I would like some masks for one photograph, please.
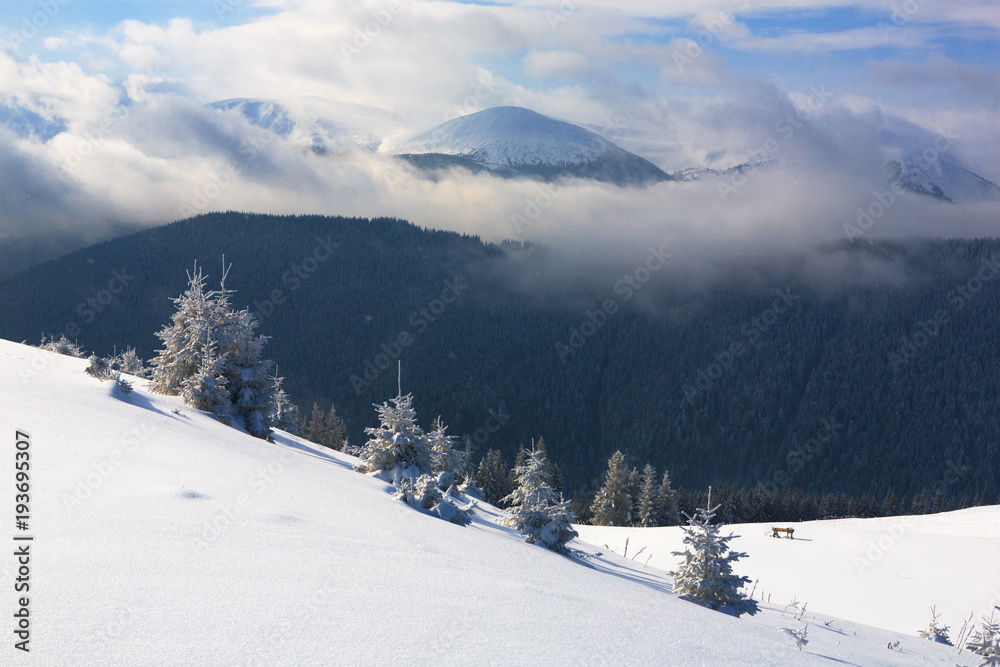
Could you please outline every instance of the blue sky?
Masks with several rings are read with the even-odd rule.
[[[90,29],[105,32],[124,20],[136,20],[151,23],[160,23],[178,17],[189,18],[199,23],[218,26],[232,25],[273,11],[256,8],[251,3],[240,0],[144,0],[16,0],[9,0],[0,5],[0,24],[9,30],[22,30],[27,20],[29,25],[48,23],[41,28],[43,35],[51,35],[67,29]]]

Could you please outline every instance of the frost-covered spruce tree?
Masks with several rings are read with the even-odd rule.
[[[272,394],[273,398],[271,412],[269,416],[269,422],[275,427],[293,435],[299,435],[299,411],[297,406],[292,402],[283,388],[284,377],[272,377]]]
[[[685,534],[683,540],[686,547],[684,551],[673,552],[673,556],[682,556],[683,560],[678,570],[669,573],[674,579],[673,589],[675,596],[711,609],[738,616],[744,613],[754,614],[757,610],[757,602],[743,594],[740,589],[751,582],[749,578],[735,575],[732,571],[732,563],[748,555],[741,552],[731,551],[728,543],[735,535],[722,536],[719,531],[722,525],[713,525],[712,521],[719,506],[711,508],[711,490],[706,508],[699,508],[694,516],[685,515],[689,521],[683,528]]]
[[[412,406],[413,395],[400,395],[390,400],[392,404],[386,403],[375,405],[381,425],[364,429],[370,437],[358,456],[362,462],[354,468],[358,471],[369,474],[373,473],[396,485],[403,477],[415,480],[424,471],[431,471],[431,455],[422,430],[417,423],[415,411]]]
[[[624,456],[621,451],[616,451],[609,460],[604,483],[597,493],[592,504],[593,524],[603,526],[627,526],[631,524],[633,513],[633,499],[630,492],[631,472],[625,466]]]
[[[562,499],[549,485],[551,475],[546,469],[546,459],[543,451],[533,446],[531,451],[526,453],[523,464],[514,469],[519,484],[504,501],[510,504],[501,519],[502,524],[520,531],[529,543],[539,542],[553,551],[567,552],[566,543],[578,535],[572,526],[575,519],[569,507],[569,502]]]
[[[948,636],[949,626],[938,626],[940,616],[936,611],[936,607],[931,607],[932,618],[927,628],[920,630],[918,634],[922,638],[939,643],[945,644],[950,646],[952,644]]]
[[[269,416],[273,410],[273,381],[269,373],[274,362],[263,358],[263,348],[269,338],[253,333],[258,325],[255,317],[247,310],[227,313],[230,322],[228,348],[225,352],[224,375],[227,381],[231,402],[236,413],[242,417],[247,431],[256,437],[265,438],[271,434]]]
[[[225,341],[220,340],[227,321],[225,302],[219,299],[219,294],[205,290],[205,276],[196,265],[193,272],[188,273],[188,289],[179,297],[172,299],[177,309],[171,317],[171,322],[155,335],[162,340],[164,347],[150,363],[152,367],[150,389],[154,392],[169,395],[178,395],[181,391],[184,381],[193,376],[199,371],[206,346],[214,346],[219,354],[225,353]]]
[[[434,429],[425,435],[426,442],[430,452],[433,471],[439,474],[439,485],[446,490],[450,487],[456,485],[458,480],[465,474],[468,460],[467,453],[457,446],[458,437],[446,435],[447,428],[443,423],[440,416],[435,420]]]
[[[983,618],[981,624],[981,629],[973,633],[965,647],[979,656],[983,656],[984,660],[980,663],[981,667],[987,665],[991,666],[1000,665],[1000,623],[992,614],[989,619]]]
[[[471,512],[475,505],[475,500],[466,505],[459,504],[453,470],[440,470],[435,464],[464,467],[458,465],[465,460],[454,446],[453,437],[446,435],[446,428],[439,418],[432,433],[425,434],[418,425],[412,404],[413,396],[409,394],[403,396],[400,389],[398,395],[390,403],[375,406],[379,414],[380,425],[376,428],[367,428],[366,433],[371,437],[358,454],[362,462],[355,467],[356,471],[373,475],[390,483],[396,488],[395,497],[417,509],[459,525],[467,525],[471,520]]]
[[[270,416],[273,411],[273,382],[268,374],[273,362],[262,357],[262,349],[269,338],[254,334],[258,322],[248,310],[234,311],[229,308],[229,294],[224,285],[228,269],[224,270],[221,289],[217,291],[206,291],[204,274],[196,267],[188,275],[188,289],[179,297],[173,300],[177,308],[168,325],[156,335],[163,341],[164,347],[152,361],[152,375],[151,390],[168,395],[186,394],[190,398],[213,405],[213,411],[227,422],[223,402],[213,394],[219,377],[227,392],[232,415],[240,418],[248,432],[254,436],[264,438],[270,435]]]
[[[655,527],[661,524],[657,499],[656,471],[648,462],[643,470],[636,508],[638,525],[645,527]]]
[[[203,349],[200,364],[195,374],[183,380],[180,394],[186,404],[198,410],[214,413],[223,423],[229,423],[231,418],[231,405],[229,393],[223,373],[225,359],[216,353],[214,343]]]

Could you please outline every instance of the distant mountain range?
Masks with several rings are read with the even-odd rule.
[[[365,151],[389,153],[431,173],[456,167],[506,177],[529,177],[551,180],[568,175],[627,186],[640,186],[662,181],[693,181],[779,167],[780,160],[772,158],[753,159],[722,168],[694,167],[668,172],[649,161],[580,126],[519,107],[495,107],[452,119],[424,133],[379,109],[357,105],[335,105],[317,99],[296,109],[268,100],[233,99],[208,105],[215,109],[240,113],[252,124],[299,143],[319,154]],[[945,153],[928,162],[924,155],[927,139],[914,127],[906,129],[912,134],[886,130],[881,132],[886,178],[908,191],[955,203],[1000,199],[1000,188]]]
[[[440,178],[447,169],[456,168],[508,178],[524,177],[548,180],[569,176],[611,183],[621,186],[642,186],[663,181],[690,181],[721,177],[782,166],[779,158],[749,160],[721,168],[697,167],[667,170],[580,126],[520,107],[504,106],[490,108],[450,120],[430,130],[419,127],[401,117],[372,106],[340,102],[312,97],[303,97],[283,101],[246,98],[227,99],[206,105],[210,110],[242,117],[249,125],[271,133],[314,154],[335,157],[358,152],[378,153],[394,156]],[[1000,187],[965,165],[945,149],[929,162],[924,156],[932,138],[925,130],[897,119],[883,119],[878,139],[884,159],[886,179],[912,192],[951,202],[1000,201]],[[46,142],[68,129],[65,119],[24,107],[17,102],[0,100],[0,124],[22,138]]]

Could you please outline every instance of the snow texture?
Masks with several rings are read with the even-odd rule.
[[[353,472],[357,459],[276,430],[272,442],[252,437],[184,404],[180,397],[149,393],[147,380],[129,377],[136,389],[127,397],[83,372],[89,361],[0,340],[0,433],[11,439],[16,429],[31,434],[32,514],[31,663],[39,665],[313,665],[344,664],[471,665],[625,664],[630,665],[974,665],[976,656],[915,637],[914,629],[925,624],[927,604],[919,604],[919,618],[897,633],[813,613],[807,614],[809,644],[800,651],[780,629],[793,623],[782,602],[762,603],[762,613],[738,619],[675,599],[663,571],[576,540],[570,544],[589,556],[581,561],[526,543],[518,532],[498,525],[499,511],[483,502],[466,528],[417,512],[392,497],[393,488],[376,478]],[[855,619],[869,609],[904,609],[915,598],[936,600],[942,611],[968,615],[969,605],[996,582],[996,552],[980,554],[986,541],[996,542],[997,508],[981,508],[978,513],[921,517],[944,525],[911,535],[923,550],[916,555],[901,543],[893,553],[910,554],[879,577],[906,585],[900,598],[854,595],[842,611]],[[803,524],[802,539],[738,544],[752,556],[739,564],[762,573],[777,571],[794,580],[803,563],[818,569],[814,602],[846,585],[834,559],[844,554],[821,549],[849,530],[871,536],[870,528],[841,528],[835,523]],[[14,558],[0,557],[3,604],[11,609]],[[0,665],[28,663],[8,641],[0,649]],[[946,602],[935,582],[942,579],[959,592]],[[609,529],[603,531],[680,532],[677,528]],[[932,562],[931,575],[914,570],[925,556]],[[744,526],[742,534],[761,534],[768,526]],[[12,457],[0,469],[10,473]]]

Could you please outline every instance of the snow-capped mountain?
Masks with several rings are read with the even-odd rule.
[[[879,133],[880,148],[885,161],[886,176],[890,183],[897,182],[903,189],[955,203],[983,201],[1000,201],[1000,187],[977,174],[954,155],[954,145],[947,138],[935,135],[902,119],[889,116],[883,118]]]
[[[408,122],[392,114],[372,106],[339,102],[313,97],[304,97],[281,102],[270,100],[239,98],[215,102],[208,105],[211,109],[242,115],[250,124],[272,132],[296,144],[307,147],[315,153],[320,154],[360,151],[376,152],[387,137],[414,130]]]
[[[769,158],[757,158],[722,169],[703,167],[692,167],[677,171],[671,174],[675,179],[683,182],[699,180],[706,177],[744,175],[760,169],[772,168],[778,165],[777,160]]]
[[[551,118],[525,108],[515,107],[495,107],[450,120],[396,148],[395,153],[421,167],[463,166],[475,170],[484,170],[502,175],[528,175],[549,178],[567,175],[631,185],[672,179],[652,163],[621,148],[604,138],[579,126]]]
[[[946,157],[939,156],[931,161],[920,151],[911,150],[889,149],[886,162],[887,178],[892,182],[897,182],[905,189],[915,193],[927,195],[947,201],[956,203],[978,201],[1000,201],[1000,187],[988,180],[976,174]]]

